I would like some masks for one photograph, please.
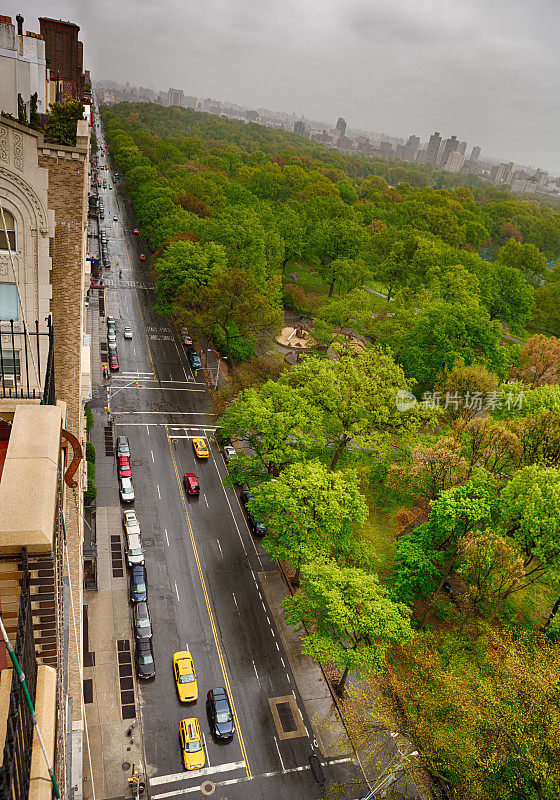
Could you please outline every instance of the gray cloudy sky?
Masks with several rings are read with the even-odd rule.
[[[1,13],[23,13],[29,30],[38,29],[36,18],[39,14],[69,19],[81,25],[86,59],[94,78],[108,78],[160,88],[181,88],[194,95],[225,99],[254,107],[262,106],[332,121],[344,115],[349,125],[405,137],[413,132],[425,140],[436,128],[445,137],[455,133],[471,145],[480,144],[485,154],[560,172],[558,79],[560,56],[557,40],[560,23],[559,0],[273,0],[63,0],[51,3],[30,0]]]

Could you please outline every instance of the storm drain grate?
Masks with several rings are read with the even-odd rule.
[[[83,689],[84,703],[88,704],[93,702],[93,679],[83,679]]]
[[[285,733],[290,733],[296,731],[298,727],[291,708],[289,702],[281,702],[276,705],[281,726]]]
[[[106,425],[104,429],[105,443],[105,448],[106,456],[112,457],[114,453],[113,434],[112,425]]]
[[[120,682],[120,698],[122,719],[131,719],[136,717],[135,701],[133,688],[132,671],[132,660],[129,640],[117,640],[117,646],[118,666]]]
[[[122,552],[121,545],[121,537],[118,535],[111,535],[110,540],[112,567],[112,573],[114,578],[119,578],[123,577],[124,573]]]

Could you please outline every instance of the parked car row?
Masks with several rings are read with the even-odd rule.
[[[107,318],[107,342],[110,371],[119,371],[120,367],[118,358],[118,354],[116,340],[116,325],[114,316],[110,315]]]
[[[202,368],[201,359],[194,346],[192,338],[189,333],[187,328],[183,327],[181,330],[181,340],[187,352],[187,357],[193,370],[197,370]]]

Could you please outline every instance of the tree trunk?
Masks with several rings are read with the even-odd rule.
[[[334,688],[337,695],[342,698],[344,694],[346,680],[350,669],[346,667],[343,672],[342,676]]]
[[[301,567],[302,566],[298,565],[294,576],[291,581],[292,586],[299,586],[300,584],[300,579]]]
[[[420,629],[424,628],[426,624],[429,612],[431,608],[434,599],[441,590],[447,578],[453,569],[454,568],[457,552],[457,548],[455,548],[453,555],[440,582],[434,591],[430,595],[423,617],[420,623]]]
[[[555,603],[551,611],[547,620],[541,628],[543,632],[549,627],[552,621],[556,615],[560,607],[560,596]]]
[[[330,299],[332,296],[334,290],[335,282],[337,281],[333,280],[330,284],[329,293],[328,295]]]
[[[341,441],[335,452],[333,459],[329,468],[331,472],[334,471],[340,457],[348,442],[348,438],[345,436]]]
[[[282,278],[284,278],[285,270],[287,263],[289,259],[287,258],[285,258],[282,262]]]

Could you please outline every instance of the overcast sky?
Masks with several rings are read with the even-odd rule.
[[[179,88],[190,94],[232,101],[251,107],[267,107],[334,122],[342,115],[349,125],[404,137],[414,133],[424,140],[435,130],[467,140],[469,148],[478,143],[485,154],[560,172],[560,105],[558,101],[560,4],[557,0],[163,0],[66,0],[50,2],[30,0],[2,13],[24,13],[26,29],[38,30],[37,15],[66,18],[80,25],[86,63],[94,78],[106,78],[164,89]]]

